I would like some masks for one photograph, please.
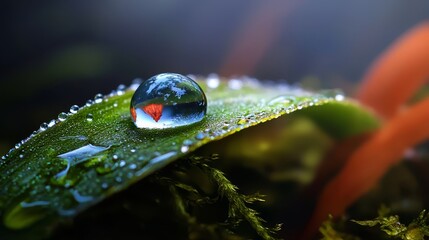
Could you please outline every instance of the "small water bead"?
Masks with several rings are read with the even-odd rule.
[[[104,181],[101,185],[102,190],[103,189],[107,189],[109,186],[109,184],[105,182]]]
[[[294,102],[296,100],[293,97],[281,95],[282,96],[278,96],[269,101],[268,104],[271,105],[283,104],[284,105],[289,104]]]
[[[131,103],[130,110],[133,122],[139,128],[155,129],[172,128],[192,124],[201,121],[205,116],[207,109],[207,101],[204,93],[198,84],[188,77],[179,74],[171,73],[165,73],[154,76],[142,83],[137,89],[132,98]]]
[[[101,103],[103,100],[103,95],[101,94],[96,94],[94,98],[94,102],[97,103]]]
[[[39,131],[44,131],[48,129],[48,124],[46,123],[42,123],[40,126]]]
[[[94,101],[90,99],[90,100],[87,101],[85,105],[88,107],[94,104]]]
[[[123,160],[122,159],[119,163],[120,168],[121,167],[124,167],[126,164],[127,163]]]
[[[89,113],[88,115],[87,113],[86,119],[88,122],[92,122],[93,120],[93,115]]]
[[[209,74],[206,80],[206,83],[208,87],[213,89],[217,88],[220,84],[220,80],[218,75],[216,74]]]
[[[200,132],[196,134],[195,138],[198,140],[202,140],[206,138],[206,134],[202,132]]]
[[[118,176],[115,178],[115,180],[116,182],[121,183],[122,182],[122,178]]]
[[[230,79],[228,83],[228,87],[233,90],[239,90],[241,89],[243,85],[243,81],[239,79],[233,78],[234,79]]]
[[[182,145],[180,149],[181,152],[184,153],[188,152],[189,150],[189,146],[187,145]]]
[[[143,81],[141,78],[137,78],[133,80],[129,88],[131,90],[136,90],[140,85]]]
[[[48,128],[53,127],[56,123],[56,121],[55,120],[51,120],[48,124]]]
[[[70,112],[72,114],[74,114],[78,112],[79,108],[79,106],[77,105],[73,105],[72,107],[71,105]]]
[[[335,96],[335,100],[338,101],[343,101],[345,98],[344,94],[340,93],[336,95]]]
[[[61,122],[66,120],[68,116],[66,113],[62,112],[58,115],[58,120]]]
[[[118,95],[123,95],[126,89],[126,86],[124,84],[120,84],[117,88],[116,93]]]

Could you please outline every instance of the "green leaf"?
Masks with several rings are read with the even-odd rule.
[[[407,226],[401,223],[398,215],[388,215],[388,209],[383,206],[379,211],[379,215],[377,218],[370,220],[365,220],[361,221],[353,220],[352,221],[362,226],[373,227],[379,225],[380,230],[384,232],[389,236],[406,240],[421,240],[425,239],[425,236],[429,236],[429,226],[428,224],[429,220],[429,216],[424,209],[415,220],[414,220]]]
[[[377,119],[357,104],[347,100],[341,101],[343,97],[336,91],[312,93],[282,85],[263,85],[253,80],[239,80],[221,81],[219,86],[213,89],[208,87],[205,81],[198,81],[207,95],[208,103],[207,115],[203,121],[189,126],[162,130],[137,129],[131,121],[129,110],[130,100],[137,85],[131,85],[127,90],[120,89],[92,105],[84,106],[75,114],[69,113],[65,121],[54,120],[41,126],[40,130],[21,143],[0,161],[0,212],[3,222],[0,232],[24,231],[30,226],[38,227],[39,231],[47,231],[57,223],[72,217],[109,196],[122,190],[207,143],[224,138],[239,131],[302,109],[309,109],[301,112],[312,117],[315,121],[339,138],[345,137],[373,129],[379,125]],[[350,119],[358,119],[356,124],[350,124]]]

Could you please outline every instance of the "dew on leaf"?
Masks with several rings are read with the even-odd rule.
[[[103,99],[103,95],[101,94],[96,94],[94,98],[94,102],[97,103],[101,103]]]
[[[44,131],[48,129],[48,124],[46,123],[42,123],[40,126],[39,131]]]
[[[66,120],[68,116],[65,112],[61,112],[58,116],[58,120],[61,122]]]
[[[116,93],[118,95],[123,95],[126,89],[126,86],[124,84],[120,84],[117,88]]]
[[[68,163],[67,164],[66,168],[54,176],[57,180],[58,179],[66,176],[68,173],[71,167],[83,162],[87,161],[94,157],[98,154],[107,150],[109,147],[94,146],[94,145],[89,144],[87,145],[79,148],[62,154],[58,155],[59,158],[64,160]]]
[[[172,128],[192,124],[201,121],[205,116],[207,108],[207,101],[204,93],[197,83],[185,76],[179,74],[169,73],[163,73],[155,76],[143,82],[137,89],[132,98],[131,103],[130,110],[133,122],[138,128],[155,129]]]
[[[94,101],[90,99],[90,100],[87,101],[85,105],[88,107],[94,104]]]
[[[294,98],[293,98],[289,96],[281,95],[279,96],[278,96],[272,99],[267,103],[270,105],[275,105],[280,104],[284,105],[289,104],[294,102]]]
[[[196,134],[195,138],[198,140],[204,140],[202,139],[206,138],[206,134],[202,132],[200,132]]]
[[[73,114],[77,113],[79,109],[79,106],[75,105],[74,105],[70,107],[70,113]]]
[[[185,145],[182,145],[180,150],[181,150],[182,153],[185,153],[189,151],[189,146]]]
[[[109,187],[108,183],[105,182],[101,184],[101,188],[103,189],[107,189]]]
[[[118,177],[115,178],[115,181],[119,183],[120,183],[122,182],[122,178],[118,176]]]
[[[122,159],[119,163],[120,168],[121,167],[124,167],[126,164],[127,163],[123,160]]]
[[[229,88],[233,90],[239,90],[241,89],[243,85],[243,81],[239,79],[234,78],[230,80],[229,79],[228,86]]]
[[[206,80],[206,83],[208,87],[214,89],[218,87],[220,83],[220,80],[218,75],[216,74],[209,74]]]
[[[55,120],[51,120],[48,124],[48,128],[53,127],[56,123],[56,121]]]
[[[92,122],[93,120],[93,115],[89,113],[88,115],[87,113],[86,119],[88,122]]]
[[[80,194],[77,190],[72,190],[71,192],[73,196],[76,201],[76,202],[81,203],[89,202],[93,200],[95,198],[91,196],[84,196]]]

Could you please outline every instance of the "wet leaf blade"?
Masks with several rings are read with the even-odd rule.
[[[106,97],[102,102],[82,108],[75,114],[71,115],[65,120],[37,134],[8,155],[6,160],[0,161],[0,211],[3,221],[3,231],[8,228],[24,229],[34,224],[50,225],[58,220],[70,218],[112,194],[119,192],[135,182],[211,141],[219,140],[236,132],[289,113],[310,107],[316,109],[320,106],[331,104],[333,109],[342,112],[350,111],[365,119],[364,124],[349,129],[345,123],[334,131],[358,132],[373,128],[377,121],[374,117],[358,106],[350,107],[348,102],[335,102],[335,98],[323,94],[306,92],[299,89],[293,89],[283,86],[263,86],[252,81],[242,82],[239,88],[230,88],[227,82],[223,82],[215,89],[209,88],[204,81],[199,81],[208,98],[207,115],[203,121],[189,126],[162,130],[153,130],[137,129],[131,121],[129,110],[130,100],[133,93],[132,88],[123,94]],[[86,157],[77,156],[73,164],[60,157],[89,145],[108,149]],[[15,222],[27,215],[35,220],[20,224]],[[64,178],[59,178],[58,174],[66,170]],[[45,220],[38,224],[40,214]],[[318,115],[325,116],[322,110]]]

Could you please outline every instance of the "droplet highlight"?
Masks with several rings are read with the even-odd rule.
[[[172,128],[192,124],[201,121],[205,116],[207,109],[207,101],[204,93],[198,84],[188,77],[179,74],[171,73],[164,73],[155,76],[143,82],[137,89],[132,98],[131,102],[130,111],[133,122],[138,128],[157,129]]]

